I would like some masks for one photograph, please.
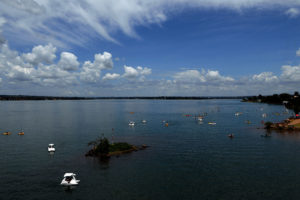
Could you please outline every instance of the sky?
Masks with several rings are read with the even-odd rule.
[[[0,5],[0,94],[15,95],[83,96],[227,96],[269,94],[299,91],[300,81],[300,0],[150,0],[63,0],[1,0]]]

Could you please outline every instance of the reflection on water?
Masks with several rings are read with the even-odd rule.
[[[287,132],[283,133],[272,132],[270,138],[260,137],[267,132],[262,128],[262,121],[280,121],[288,116],[283,106],[273,106],[264,104],[242,103],[236,100],[167,101],[126,100],[97,100],[93,101],[20,101],[16,102],[2,101],[0,103],[2,113],[0,123],[0,132],[10,131],[12,135],[0,136],[0,199],[137,199],[300,199],[300,180],[298,166],[300,166],[300,134]],[[84,156],[89,149],[88,143],[103,134],[108,138],[113,138],[115,142],[124,141],[137,145],[145,144],[151,146],[145,150],[112,158],[105,161]],[[60,184],[62,176],[67,172],[75,172],[80,180],[78,187],[66,190]],[[47,153],[47,145],[53,142],[57,152]],[[21,137],[16,135],[21,129],[26,133]],[[129,121],[137,122],[133,127],[128,126]],[[197,120],[197,116],[204,116],[202,121]],[[229,139],[228,134],[234,134],[234,139]],[[266,113],[266,118],[262,118],[262,113]],[[237,111],[243,114],[236,116]],[[216,125],[208,125],[213,121]]]

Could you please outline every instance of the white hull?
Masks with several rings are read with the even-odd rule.
[[[79,180],[73,180],[69,182],[68,182],[64,180],[61,182],[61,185],[66,186],[70,186],[79,185],[77,184],[81,181]]]
[[[55,152],[55,148],[48,148],[48,152]]]

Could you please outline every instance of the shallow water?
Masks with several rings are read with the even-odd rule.
[[[9,136],[0,135],[0,199],[123,199],[137,199],[141,200],[158,199],[300,199],[300,134],[285,134],[273,133],[271,138],[260,137],[266,130],[256,128],[263,126],[260,121],[279,121],[290,116],[282,114],[285,109],[281,106],[249,103],[243,103],[238,100],[202,100],[184,101],[168,100],[95,100],[91,101],[1,101],[0,132],[9,131],[13,133]],[[145,150],[112,158],[107,162],[101,162],[97,159],[83,156],[89,150],[87,143],[103,134],[111,140],[113,134],[114,141],[126,141],[135,145],[146,144],[152,147]],[[59,185],[64,172],[74,172],[81,181],[77,187],[71,190],[67,190]],[[207,112],[202,124],[192,117],[186,117],[185,114],[196,115]],[[57,146],[54,155],[48,154],[47,147],[50,142]],[[132,120],[136,122],[136,127],[129,127],[128,122]],[[232,140],[226,136],[231,132],[236,136]],[[16,135],[21,129],[25,132],[24,136]],[[169,127],[164,127],[163,120],[169,121]],[[235,116],[234,112],[244,112],[239,116]],[[146,125],[141,123],[141,119],[147,119]],[[262,113],[267,113],[267,118],[262,118]],[[208,122],[216,122],[216,125],[208,125]],[[251,124],[244,123],[250,119]],[[274,115],[275,111],[281,115]]]

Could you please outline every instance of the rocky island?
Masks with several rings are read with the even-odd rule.
[[[123,142],[110,143],[108,139],[104,137],[102,137],[94,141],[89,142],[88,144],[89,146],[93,146],[93,148],[86,153],[85,156],[97,157],[102,158],[109,158],[112,156],[118,156],[122,154],[129,153],[140,150],[146,149],[148,146],[146,145],[136,146]]]

